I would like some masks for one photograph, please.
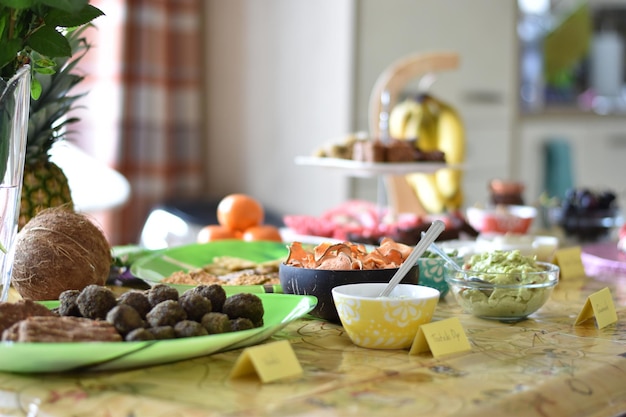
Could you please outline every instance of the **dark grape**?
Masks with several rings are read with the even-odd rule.
[[[606,191],[606,192],[601,193],[598,199],[598,205],[600,209],[604,209],[605,210],[609,209],[613,207],[615,202],[616,202],[616,194],[610,191]]]
[[[561,214],[559,223],[563,228],[568,236],[574,236],[583,241],[594,241],[607,235],[612,228],[605,225],[604,219],[613,217],[618,214],[617,197],[613,191],[609,190],[599,191],[584,187],[567,189],[564,198],[561,203]]]
[[[596,195],[589,191],[585,191],[580,197],[579,205],[583,212],[591,212],[598,208],[598,201]]]

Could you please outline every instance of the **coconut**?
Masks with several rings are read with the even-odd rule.
[[[64,290],[81,290],[91,284],[104,285],[109,274],[112,261],[111,247],[102,230],[86,216],[65,208],[54,208],[41,211],[24,226],[16,237],[15,257],[12,275],[12,284],[23,299],[42,300],[56,300]]]

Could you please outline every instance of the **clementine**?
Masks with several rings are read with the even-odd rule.
[[[218,240],[229,239],[233,239],[237,238],[236,234],[232,231],[227,228],[220,225],[208,225],[203,227],[198,234],[197,239],[197,243],[205,243],[214,241]]]
[[[278,228],[272,225],[258,225],[246,229],[243,233],[242,239],[245,241],[257,241],[261,240],[282,242],[282,238]]]
[[[220,225],[232,231],[240,231],[242,232],[251,227],[261,225],[264,219],[264,210],[260,202],[250,196],[243,194],[230,194],[223,198],[219,203],[217,207],[217,220]]]

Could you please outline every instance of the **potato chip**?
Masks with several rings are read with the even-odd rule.
[[[334,255],[325,256],[321,259],[319,264],[316,269],[329,270],[347,270],[352,269],[352,261],[351,257],[344,252],[339,252],[338,254]]]
[[[293,242],[289,247],[289,252],[287,260],[284,262],[287,264],[299,267],[308,267],[310,262],[309,257],[312,257],[313,255],[306,251],[303,247],[301,242]]]
[[[285,263],[292,266],[310,269],[339,270],[352,270],[398,268],[406,259],[412,250],[410,246],[396,242],[390,238],[384,238],[380,246],[368,252],[365,245],[350,242],[336,243],[324,242],[308,250],[299,242],[293,242],[289,247],[289,255]]]

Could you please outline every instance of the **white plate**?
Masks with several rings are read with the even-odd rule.
[[[356,177],[371,177],[381,175],[401,175],[413,173],[433,173],[444,168],[449,168],[462,169],[461,165],[449,165],[443,162],[427,162],[393,163],[389,162],[385,163],[364,162],[347,159],[324,157],[310,157],[300,156],[295,159],[296,165],[302,165],[332,168],[344,171],[348,175]]]

